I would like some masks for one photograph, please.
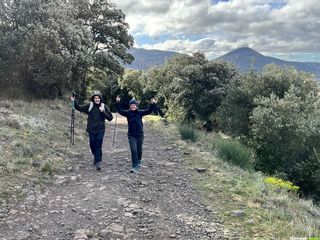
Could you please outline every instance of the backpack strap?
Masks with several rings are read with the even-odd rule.
[[[92,109],[94,105],[92,101],[91,100],[88,111],[89,113]],[[105,108],[105,107],[104,103],[101,103],[101,107]]]
[[[88,111],[89,112],[92,110],[93,106],[93,102],[91,100]]]

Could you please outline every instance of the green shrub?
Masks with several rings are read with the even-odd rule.
[[[157,122],[161,121],[161,117],[160,117],[156,115],[149,115],[144,118],[149,122]]]
[[[289,191],[296,192],[299,190],[299,187],[294,185],[293,183],[289,181],[285,181],[281,179],[273,177],[268,177],[264,179],[264,182],[270,184],[272,186],[277,187],[275,188],[285,189]]]
[[[42,172],[47,173],[50,175],[52,175],[54,173],[55,169],[55,167],[52,161],[48,161],[44,163],[41,169]]]
[[[243,145],[237,141],[230,139],[218,139],[214,144],[214,146],[219,156],[223,159],[229,162],[234,165],[238,166],[245,169],[251,169],[252,167],[252,161],[254,157],[253,151],[249,148]]]
[[[266,98],[260,98],[255,100],[257,107],[254,109],[250,118],[252,124],[251,133],[252,139],[251,144],[257,155],[257,159],[255,168],[269,174],[282,173],[285,177],[299,187],[304,194],[319,200],[320,188],[320,129],[320,102],[317,94],[311,93],[303,98],[299,96],[301,89],[291,87],[281,100],[273,94]]]
[[[181,139],[184,140],[191,140],[189,141],[194,142],[196,141],[198,136],[197,137],[197,133],[195,129],[195,128],[189,125],[180,125],[179,128],[179,132],[181,136]]]
[[[303,193],[309,197],[311,197],[317,201],[319,202],[320,200],[320,157],[319,153],[316,152],[311,155],[308,159],[304,159],[303,163],[295,164],[290,171],[289,178],[293,180],[296,185],[300,186],[301,190],[303,190]]]

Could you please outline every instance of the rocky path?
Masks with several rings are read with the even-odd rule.
[[[16,206],[12,206],[8,209],[0,209],[0,240],[45,239],[60,240],[79,239],[184,239],[223,239],[219,223],[215,220],[214,215],[203,203],[198,192],[192,187],[190,174],[184,165],[181,154],[175,145],[145,126],[145,135],[143,159],[143,167],[139,173],[130,173],[130,158],[126,133],[127,127],[123,118],[118,118],[118,122],[115,147],[111,148],[114,123],[108,124],[104,142],[102,171],[98,172],[92,165],[92,157],[89,152],[89,148],[83,150],[84,154],[65,171],[55,176],[52,184],[43,188],[39,187],[29,190],[25,199]]]

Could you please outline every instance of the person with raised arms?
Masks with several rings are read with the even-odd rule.
[[[138,109],[138,103],[136,99],[132,98],[129,103],[129,110],[123,110],[120,106],[120,100],[121,100],[120,96],[116,96],[116,102],[117,110],[119,114],[127,118],[128,126],[128,139],[131,153],[132,167],[130,172],[135,173],[139,171],[141,167],[142,151],[144,136],[142,117],[146,115],[150,114],[155,110],[156,101],[153,97],[151,100],[151,103],[148,109],[142,110]]]
[[[107,106],[102,102],[103,100],[101,92],[97,91],[94,91],[90,98],[91,102],[83,105],[79,105],[75,98],[71,95],[71,101],[74,101],[74,105],[75,109],[88,115],[87,123],[87,127],[86,131],[87,131],[89,135],[90,147],[92,153],[94,157],[93,163],[98,171],[102,169],[100,164],[102,160],[102,147],[105,131],[105,119],[112,122],[113,117],[111,112]]]

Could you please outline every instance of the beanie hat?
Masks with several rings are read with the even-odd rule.
[[[103,97],[102,99],[102,95],[100,91],[94,91],[91,96],[91,98],[90,98],[92,102],[94,102],[94,98],[95,96],[99,96],[101,100],[102,103]]]
[[[129,105],[133,104],[138,105],[138,104],[135,98],[133,98],[129,101]]]

